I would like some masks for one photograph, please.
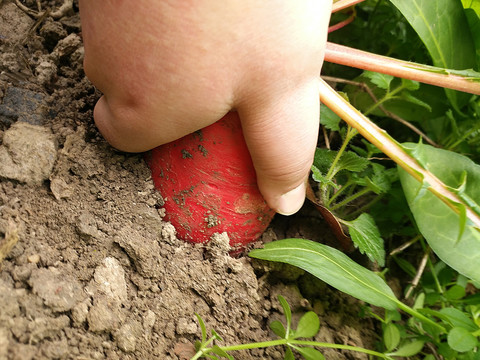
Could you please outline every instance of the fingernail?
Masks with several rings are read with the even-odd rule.
[[[297,212],[302,206],[305,200],[305,192],[306,190],[304,182],[298,186],[290,191],[280,196],[277,201],[277,205],[275,208],[276,212],[282,215],[287,215],[285,216],[291,215]]]

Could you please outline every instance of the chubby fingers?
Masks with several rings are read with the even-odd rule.
[[[319,117],[318,81],[315,79],[298,88],[294,92],[260,105],[238,109],[242,124],[244,134],[256,171],[259,189],[270,207],[279,213],[285,215],[290,215],[298,211],[305,201],[305,186],[313,160],[318,135]]]

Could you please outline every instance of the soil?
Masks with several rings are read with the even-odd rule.
[[[83,52],[80,24],[76,2],[71,9],[60,1],[41,1],[42,9],[51,9],[48,14],[38,11],[36,1],[28,0],[21,3],[32,11],[29,15],[12,1],[0,1],[0,359],[189,359],[194,353],[194,342],[201,337],[195,314],[200,314],[209,329],[215,329],[228,344],[262,341],[276,338],[267,325],[282,316],[277,298],[281,293],[291,305],[296,319],[306,311],[313,310],[320,316],[322,327],[315,340],[373,348],[378,337],[372,320],[360,317],[361,303],[336,291],[302,271],[281,265],[255,261],[244,254],[237,258],[230,257],[221,235],[208,245],[191,245],[177,239],[174,227],[161,219],[165,214],[162,197],[155,189],[142,155],[121,153],[110,147],[97,132],[93,122],[93,107],[100,95],[84,75],[82,66]],[[298,216],[276,218],[259,243],[294,236],[325,242],[331,241],[330,231],[313,209],[306,206]],[[283,359],[282,348],[235,352],[235,359]],[[367,355],[328,349],[323,352],[327,359],[367,359]]]

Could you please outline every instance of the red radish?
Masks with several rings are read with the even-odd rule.
[[[147,159],[155,185],[165,199],[166,220],[171,222],[177,230],[178,237],[189,242],[202,243],[207,242],[214,233],[228,232],[230,245],[235,248],[243,246],[258,239],[273,218],[274,212],[268,206],[257,188],[255,171],[243,135],[239,118],[236,112],[230,112],[217,122],[203,129],[172,142],[153,149]]]

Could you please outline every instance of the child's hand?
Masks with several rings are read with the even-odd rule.
[[[274,1],[232,0],[228,1],[208,0],[110,1],[79,0],[85,49],[85,72],[93,83],[104,94],[95,107],[94,115],[97,126],[107,140],[118,149],[134,152],[147,150],[185,135],[215,122],[231,109],[239,112],[248,146],[256,169],[259,187],[269,205],[280,213],[289,214],[296,212],[303,203],[305,194],[304,184],[312,162],[318,131],[319,120],[318,77],[321,69],[332,0],[282,0]]]

